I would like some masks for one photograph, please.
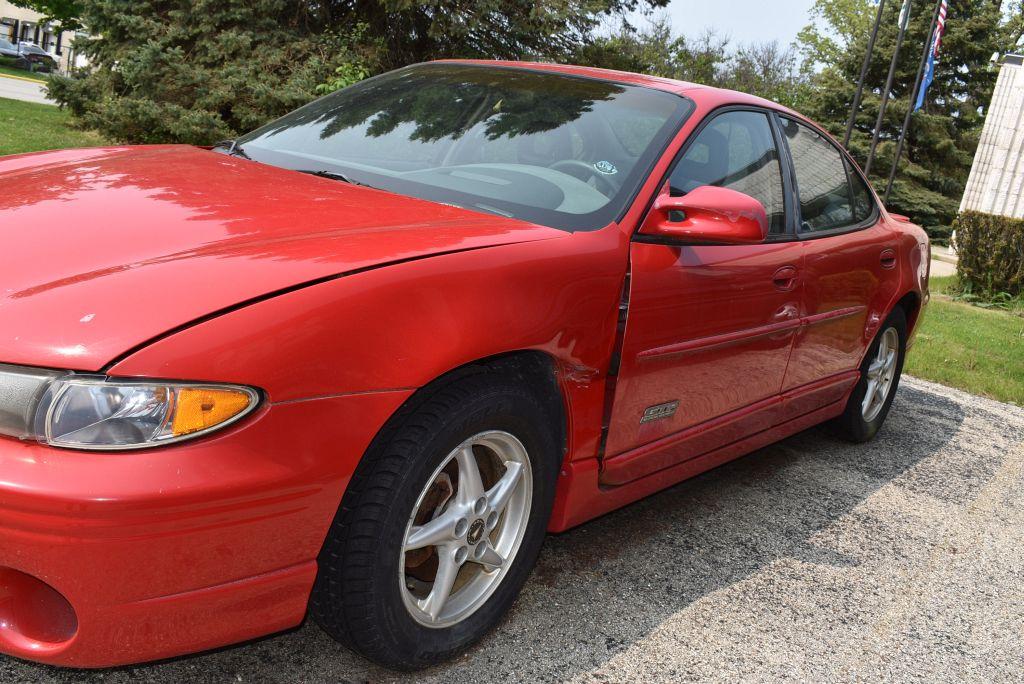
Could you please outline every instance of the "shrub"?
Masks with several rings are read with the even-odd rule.
[[[958,273],[961,285],[966,290],[982,297],[1014,297],[1024,293],[1024,220],[976,212],[964,212],[958,216],[954,224],[958,254]]]
[[[315,98],[317,85],[326,81],[337,66],[355,61],[345,35],[310,28],[305,4],[294,0],[173,0],[166,2],[127,0],[95,0],[83,6],[83,17],[96,35],[76,40],[76,47],[88,55],[91,67],[74,80],[55,76],[49,80],[49,96],[71,111],[78,125],[98,131],[109,139],[133,143],[176,142],[206,144],[252,129]]]

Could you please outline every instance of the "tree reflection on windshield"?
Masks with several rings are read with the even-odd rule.
[[[448,137],[456,139],[477,122],[486,120],[485,131],[489,139],[550,131],[575,120],[592,109],[595,101],[607,101],[624,88],[613,83],[522,71],[432,65],[427,68],[407,70],[364,82],[335,96],[319,100],[261,129],[259,133],[272,135],[286,129],[309,124],[326,124],[319,134],[321,139],[328,138],[347,128],[366,125],[365,133],[376,138],[391,133],[401,124],[411,123],[415,126],[408,139],[431,143]]]
[[[436,63],[412,66],[362,82],[314,102],[237,140],[254,161],[337,176],[385,190],[567,229],[596,229],[620,212],[639,180],[691,107],[680,96],[645,87],[531,69],[456,63]]]

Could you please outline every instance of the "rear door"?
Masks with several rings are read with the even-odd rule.
[[[786,417],[793,417],[841,398],[884,316],[884,309],[899,284],[896,263],[897,235],[882,222],[879,209],[863,178],[836,145],[809,125],[781,115],[779,119],[792,165],[794,186],[798,197],[799,226],[798,233],[803,250],[802,326],[796,338],[783,389],[804,399],[790,402]]]
[[[764,243],[751,245],[682,244],[637,234],[632,242],[628,313],[607,438],[605,482],[614,483],[633,479],[771,425],[772,417],[758,403],[773,403],[780,392],[799,319],[800,245],[790,234],[787,219],[790,185],[780,163],[780,135],[768,112],[755,109],[730,109],[711,115],[685,147],[669,178],[672,194],[685,194],[702,185],[724,186],[750,195],[763,203],[769,216],[770,236]],[[614,457],[674,434],[687,445],[647,457],[633,453],[625,459],[634,465],[618,468]],[[697,440],[687,440],[684,432],[692,428],[701,433]],[[721,418],[712,430],[696,428]]]

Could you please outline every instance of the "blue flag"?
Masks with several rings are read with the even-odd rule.
[[[934,79],[935,61],[935,52],[930,50],[928,58],[926,69],[921,82],[918,92],[917,100],[912,111],[917,111],[923,107],[927,91]]]
[[[926,69],[919,87],[916,102],[912,111],[917,111],[923,107],[927,91],[934,79],[936,63],[945,29],[945,25],[948,6],[947,0],[942,0],[939,7],[935,30],[931,40],[931,48],[929,52]]]

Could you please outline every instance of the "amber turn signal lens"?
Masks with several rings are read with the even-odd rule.
[[[178,388],[177,392],[176,403],[172,424],[172,432],[175,437],[189,434],[211,428],[233,418],[247,409],[252,401],[251,396],[244,392],[226,389],[194,388]]]

